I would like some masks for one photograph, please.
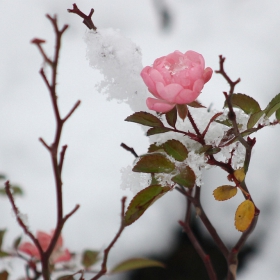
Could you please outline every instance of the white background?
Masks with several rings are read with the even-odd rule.
[[[55,210],[54,185],[49,155],[37,138],[42,137],[49,143],[53,140],[54,120],[48,92],[38,72],[42,64],[42,59],[34,45],[29,44],[35,36],[47,40],[45,47],[49,54],[53,49],[53,32],[50,24],[44,15],[57,13],[60,25],[67,23],[71,26],[64,35],[62,53],[59,68],[58,84],[59,104],[64,115],[79,98],[83,103],[65,125],[61,144],[69,144],[66,156],[63,176],[65,205],[65,213],[70,212],[78,202],[82,207],[66,224],[63,233],[65,244],[71,251],[81,251],[86,248],[101,250],[108,244],[118,230],[121,197],[125,195],[130,200],[133,194],[120,190],[120,169],[132,163],[133,156],[119,147],[121,141],[132,147],[140,154],[146,151],[148,142],[139,126],[122,121],[132,113],[126,105],[108,101],[96,91],[94,86],[101,78],[97,71],[90,68],[85,57],[86,47],[83,38],[86,28],[77,16],[66,12],[66,8],[72,8],[72,1],[1,0],[0,8],[0,172],[5,173],[12,183],[21,185],[25,191],[25,196],[16,200],[21,212],[27,214],[30,227],[34,233],[38,230],[50,231],[55,225]],[[119,29],[141,47],[143,56],[143,65],[151,65],[156,58],[177,50],[183,51],[194,50],[204,55],[207,65],[218,70],[218,55],[222,54],[227,57],[226,68],[233,79],[241,77],[242,81],[237,87],[237,92],[245,93],[257,99],[263,109],[280,90],[280,58],[279,54],[280,34],[279,1],[245,0],[241,1],[173,0],[166,1],[173,19],[171,29],[162,31],[159,16],[152,0],[135,1],[115,0],[103,0],[87,1],[83,0],[76,3],[86,13],[94,7],[93,20],[97,27],[111,27]],[[257,206],[261,209],[260,219],[255,231],[249,240],[259,240],[261,251],[251,260],[246,270],[239,275],[239,279],[278,279],[280,271],[279,254],[280,247],[278,237],[280,232],[279,219],[279,127],[265,129],[257,134],[257,142],[247,178],[247,182]],[[177,192],[172,192],[153,205],[141,219],[127,229],[111,252],[109,262],[110,266],[128,257],[144,256],[148,252],[163,252],[173,244],[172,234],[178,227],[177,221],[184,216],[184,200]],[[226,242],[233,243],[241,235],[234,229],[233,220],[235,209],[242,200],[241,194],[230,201],[222,203],[215,202],[212,195],[213,189],[226,182],[225,173],[212,170],[206,174],[202,202],[213,224]],[[7,199],[0,197],[0,228],[8,228],[3,248],[8,249],[15,237],[23,233],[16,222]],[[223,101],[222,91],[229,89],[220,76],[214,75],[201,94],[200,101],[207,106],[212,102],[215,108],[221,108]],[[15,277],[23,274],[16,265],[5,262],[8,267],[14,267]]]

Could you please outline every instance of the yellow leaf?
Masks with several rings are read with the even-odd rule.
[[[237,188],[234,186],[226,185],[224,185],[217,188],[213,191],[213,194],[216,200],[221,201],[227,200],[231,198],[236,195],[237,191]]]
[[[255,207],[252,201],[248,200],[246,200],[239,205],[235,214],[235,226],[237,230],[242,232],[246,230],[250,225],[254,217],[255,211]]]
[[[241,168],[236,170],[235,169],[234,174],[235,178],[240,182],[242,182],[245,178],[245,176],[244,167]]]

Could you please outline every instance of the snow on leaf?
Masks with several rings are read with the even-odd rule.
[[[188,166],[187,166],[181,170],[180,169],[180,173],[176,175],[171,178],[172,181],[187,188],[191,188],[194,186],[196,179],[196,177],[194,171]]]
[[[154,153],[152,154],[148,154],[141,156],[139,161],[136,164],[132,170],[132,171],[136,172],[153,173],[168,173],[172,172],[175,168],[175,167],[174,163],[169,160],[166,156],[160,153]]]
[[[172,139],[162,144],[162,146],[164,150],[168,155],[172,157],[176,160],[181,162],[185,160],[186,159],[188,155],[188,151],[186,147],[180,141],[173,139]]]

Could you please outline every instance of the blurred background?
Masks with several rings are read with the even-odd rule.
[[[32,231],[42,230],[48,232],[55,227],[56,218],[54,185],[49,154],[37,139],[42,136],[48,144],[53,140],[55,124],[49,94],[38,72],[43,65],[39,51],[29,42],[35,37],[46,39],[45,50],[51,55],[54,48],[54,36],[52,27],[44,14],[57,14],[60,26],[66,23],[71,26],[64,35],[58,77],[59,103],[63,116],[79,98],[83,103],[65,125],[61,144],[68,144],[63,175],[65,205],[65,213],[70,212],[78,202],[82,207],[66,224],[63,231],[65,246],[71,251],[80,252],[85,249],[103,250],[114,236],[119,227],[121,198],[126,195],[129,201],[133,197],[131,192],[120,190],[121,176],[120,169],[133,163],[134,157],[120,147],[121,141],[133,147],[138,154],[145,153],[149,143],[140,126],[122,121],[133,112],[126,105],[110,101],[96,91],[95,86],[102,78],[98,71],[90,68],[86,59],[86,46],[83,40],[86,30],[81,18],[66,11],[72,7],[73,1],[1,0],[0,8],[0,173],[5,174],[12,184],[20,184],[26,195],[15,200],[19,208],[28,218],[28,223]],[[279,1],[244,0],[240,1],[196,0],[145,0],[141,1],[109,0],[80,1],[75,3],[86,14],[94,7],[93,21],[97,27],[120,29],[122,34],[132,39],[142,50],[143,65],[151,65],[156,58],[178,50],[182,52],[194,50],[204,55],[206,65],[218,70],[218,54],[226,57],[226,70],[232,79],[241,78],[236,90],[254,97],[263,109],[280,90],[280,34]],[[208,279],[199,260],[177,222],[184,217],[185,199],[175,191],[158,200],[137,222],[126,229],[110,254],[109,267],[129,257],[153,257],[168,263],[168,271],[149,269],[127,275],[111,276],[110,279]],[[279,127],[265,129],[257,133],[257,140],[246,180],[254,200],[261,211],[258,225],[243,251],[238,279],[278,279],[280,271],[279,254],[280,250],[279,199]],[[205,172],[202,199],[204,208],[221,237],[229,247],[241,236],[234,227],[234,212],[242,200],[241,194],[227,202],[218,202],[213,199],[212,192],[218,186],[227,182],[225,173],[215,169]],[[16,222],[7,198],[0,196],[0,229],[8,228],[3,247],[8,250],[14,239],[23,233]],[[220,109],[224,101],[222,92],[229,90],[226,83],[219,75],[215,75],[200,94],[200,100],[206,107],[213,103],[213,108]],[[207,251],[213,256],[216,268],[220,268],[219,279],[224,279],[225,273],[224,261],[218,253],[210,238],[198,220],[194,219],[194,228]],[[13,271],[13,280],[25,273],[21,262],[0,259],[0,266]]]

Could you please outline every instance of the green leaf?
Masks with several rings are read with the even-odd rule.
[[[162,122],[155,116],[149,113],[145,112],[137,112],[132,115],[126,118],[125,121],[138,123],[146,126],[155,127],[162,127],[164,126]]]
[[[162,146],[164,150],[168,155],[172,157],[176,160],[181,162],[185,160],[188,156],[188,151],[186,147],[179,141],[174,139],[172,139],[162,144]]]
[[[163,145],[156,145],[156,143],[154,143],[150,145],[148,149],[148,153],[152,153],[155,152],[159,151],[157,152],[161,151],[164,152],[164,150],[162,146]]]
[[[232,127],[232,124],[230,120],[228,119],[222,121],[218,120],[215,120],[215,122],[222,124],[229,127]]]
[[[194,102],[188,103],[188,106],[195,108],[207,108],[201,104],[201,103],[197,101],[192,101]]]
[[[280,119],[280,109],[278,109],[277,111],[276,109],[276,114],[275,115],[277,120],[279,121]]]
[[[136,172],[151,173],[168,173],[172,172],[175,168],[175,164],[169,160],[166,156],[160,153],[154,153],[150,154],[147,154],[140,157],[140,159],[136,164],[132,170],[132,171]]]
[[[98,261],[98,256],[99,252],[97,251],[90,250],[86,250],[83,252],[82,259],[82,265],[86,268],[88,268],[94,264]]]
[[[212,155],[217,153],[221,151],[221,149],[217,147],[213,147],[212,145],[205,145],[201,147],[198,151],[199,154],[205,153],[207,155]]]
[[[6,193],[5,188],[0,188],[0,195],[6,195]]]
[[[6,178],[7,177],[3,174],[0,174],[0,180],[5,180]]]
[[[180,173],[171,178],[172,181],[187,188],[191,188],[194,186],[196,178],[194,171],[188,166],[187,165],[184,169],[180,170]]]
[[[177,112],[176,105],[173,109],[165,114],[167,122],[171,127],[175,128],[176,123],[177,119]]]
[[[6,257],[10,256],[10,254],[6,252],[2,251],[0,251],[0,258]]]
[[[280,108],[280,93],[278,94],[273,98],[265,109],[264,111],[266,116],[266,117],[270,118],[269,117]]]
[[[132,270],[137,269],[149,267],[160,267],[164,268],[165,266],[164,264],[158,261],[148,259],[140,258],[134,258],[122,262],[120,263],[116,266],[109,272],[110,274],[123,272]]]
[[[171,131],[171,129],[164,127],[152,127],[154,128],[150,128],[147,132],[146,135],[149,136],[157,134],[164,133]]]
[[[138,193],[136,195],[132,200],[127,209],[124,219],[125,226],[131,225],[134,222],[141,216],[142,216],[145,211],[158,199],[171,189],[169,188],[171,187],[163,187],[159,185],[153,185],[144,189]]]
[[[0,230],[0,251],[1,251],[3,239],[6,232],[6,229],[2,230]]]
[[[17,249],[21,241],[22,237],[21,236],[19,237],[14,241],[13,246],[14,249]]]
[[[23,195],[23,193],[22,189],[18,186],[11,186],[11,188],[10,188],[13,195],[19,195],[19,196]],[[6,195],[6,193],[5,188],[0,188],[0,195]]]
[[[247,126],[248,129],[255,127],[254,126],[259,120],[263,115],[266,112],[262,111],[258,111],[260,112],[257,112],[251,115],[248,121]]]
[[[237,107],[244,111],[247,114],[253,114],[257,112],[261,111],[261,109],[257,101],[251,97],[244,94],[238,93],[232,95],[232,105],[235,107]],[[228,107],[226,101],[224,107]]]
[[[0,274],[0,280],[8,280],[9,273],[5,270],[6,271],[1,271]]]

